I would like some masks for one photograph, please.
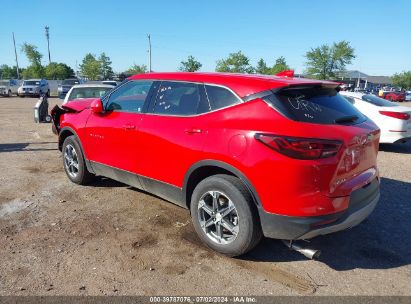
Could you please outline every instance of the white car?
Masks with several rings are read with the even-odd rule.
[[[381,134],[380,143],[391,143],[404,142],[411,139],[411,107],[399,106],[399,105],[378,97],[374,95],[355,92],[349,92],[341,91],[340,94],[353,104],[359,111],[374,121],[381,130]]]
[[[109,91],[114,88],[113,85],[106,84],[90,83],[88,84],[83,84],[75,85],[69,90],[64,99],[63,104],[65,104],[71,100],[87,98],[99,98],[103,96]]]
[[[12,79],[10,80],[0,80],[0,95],[9,97],[13,95],[17,95],[17,91],[19,86],[19,84],[17,80]]]

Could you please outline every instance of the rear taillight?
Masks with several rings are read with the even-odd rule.
[[[258,134],[254,137],[267,146],[284,155],[293,158],[305,160],[325,158],[335,156],[338,152],[342,144],[340,141],[317,139],[288,137],[266,134]]]
[[[408,120],[410,117],[410,115],[406,113],[397,112],[385,111],[379,111],[380,114],[394,118],[404,120]]]

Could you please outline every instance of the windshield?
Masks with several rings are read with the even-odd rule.
[[[10,83],[7,81],[0,81],[0,85],[2,86],[6,86]]]
[[[72,85],[79,84],[79,80],[75,79],[66,79],[68,80],[63,80],[62,85]]]
[[[366,117],[362,114],[346,99],[339,94],[335,89],[319,87],[296,87],[284,89],[264,98],[264,100],[272,105],[276,109],[288,118],[298,121],[320,124],[356,124],[365,121]]]
[[[40,83],[40,81],[24,81],[24,84],[22,85],[34,86],[38,86]]]
[[[83,88],[74,88],[68,98],[68,102],[75,99],[90,98],[100,98],[104,96],[111,88],[101,87],[85,87]]]
[[[374,95],[368,94],[362,96],[362,100],[363,100],[374,105],[382,107],[388,107],[397,106],[391,102],[384,99],[378,97]]]

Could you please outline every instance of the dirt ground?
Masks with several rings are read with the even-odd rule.
[[[358,227],[337,234],[315,238],[310,245],[323,251],[319,261],[308,260],[298,253],[290,251],[279,241],[265,240],[251,253],[240,259],[226,258],[205,248],[196,237],[187,211],[153,196],[108,179],[101,179],[89,186],[79,186],[70,182],[63,171],[62,159],[50,124],[34,124],[32,110],[37,99],[31,98],[0,98],[0,295],[312,295],[411,295],[411,144],[388,146],[382,146],[378,159],[382,177],[381,200],[375,212]],[[61,101],[51,98],[51,105]]]

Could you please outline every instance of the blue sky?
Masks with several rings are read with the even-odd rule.
[[[24,67],[28,63],[19,49],[23,42],[35,44],[44,55],[43,62],[47,60],[47,45],[44,33],[44,25],[50,26],[50,44],[52,61],[65,62],[74,68],[88,52],[98,54],[104,51],[112,59],[114,71],[123,71],[133,64],[148,64],[146,33],[151,33],[152,39],[153,71],[175,71],[181,61],[191,54],[203,64],[202,71],[213,71],[217,60],[239,50],[250,57],[253,65],[262,57],[271,65],[277,57],[284,56],[291,67],[300,72],[304,70],[304,54],[312,47],[347,39],[355,49],[357,57],[348,69],[358,69],[370,75],[388,75],[405,70],[411,70],[411,0],[353,0],[339,1],[313,0],[221,1],[216,0],[200,1],[192,0],[120,1],[102,0],[12,1],[2,2],[2,14],[0,18],[0,64],[15,64],[11,32],[15,33],[20,65]]]

